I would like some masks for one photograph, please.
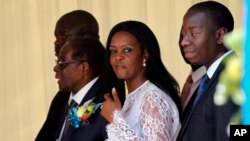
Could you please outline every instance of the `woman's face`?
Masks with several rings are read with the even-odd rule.
[[[120,31],[116,33],[115,33],[111,39],[110,46],[109,51],[110,49],[110,63],[118,79],[122,79],[126,81],[132,81],[135,79],[144,75],[145,68],[143,66],[143,59],[146,59],[146,53],[142,47],[142,46],[136,38],[136,37],[131,34],[131,33],[124,31]]]

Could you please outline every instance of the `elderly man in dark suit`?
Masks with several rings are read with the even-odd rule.
[[[189,61],[191,65],[204,65],[206,68],[206,72],[201,81],[199,86],[187,105],[183,114],[183,124],[178,136],[177,141],[225,141],[229,140],[226,129],[230,119],[233,114],[238,108],[230,99],[225,105],[221,106],[215,105],[213,98],[219,78],[221,72],[223,71],[224,67],[222,60],[232,53],[232,50],[229,50],[224,46],[223,41],[225,35],[233,30],[234,26],[234,21],[231,12],[223,5],[217,2],[211,1],[207,1],[198,3],[189,8],[184,17],[180,35],[180,48],[185,58]]]
[[[99,41],[92,38],[75,38],[65,43],[59,54],[59,58],[56,65],[54,70],[59,74],[55,77],[58,79],[58,84],[61,91],[70,91],[70,96],[69,100],[66,104],[62,109],[64,115],[67,115],[65,120],[65,116],[61,116],[59,125],[56,136],[57,140],[67,141],[86,140],[96,140],[100,141],[106,138],[106,127],[107,122],[99,115],[100,109],[98,103],[102,103],[104,93],[105,93],[102,81],[100,78],[100,74],[102,73],[104,65],[105,55],[105,49]],[[90,108],[85,117],[78,114],[73,116],[80,118],[80,122],[76,125],[73,120],[69,120],[69,113],[65,112],[67,107],[72,100],[76,103],[75,107],[80,107],[89,100],[93,100],[93,102],[97,105],[93,105],[92,112]],[[71,123],[67,128],[67,123]],[[87,114],[90,113],[90,115]]]

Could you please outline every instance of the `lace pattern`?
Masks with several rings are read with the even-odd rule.
[[[127,98],[121,111],[115,110],[113,114],[113,121],[111,124],[107,125],[107,129],[108,137],[107,141],[170,141],[175,140],[180,127],[180,123],[179,119],[178,110],[175,104],[172,99],[161,90],[149,81],[147,81],[130,94]]]

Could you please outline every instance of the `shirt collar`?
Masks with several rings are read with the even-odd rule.
[[[93,79],[83,87],[74,95],[73,94],[71,91],[70,97],[68,103],[72,102],[70,101],[73,100],[79,105],[86,94],[93,85],[97,80],[99,77],[96,77]]]
[[[211,79],[219,65],[224,58],[228,55],[234,51],[232,50],[230,50],[225,53],[220,57],[208,68],[207,73],[208,77]]]
[[[201,79],[204,74],[206,73],[206,69],[205,66],[203,66],[199,68],[193,72],[191,72],[193,83],[194,83]]]

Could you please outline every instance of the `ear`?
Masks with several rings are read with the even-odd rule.
[[[143,59],[144,57],[147,61],[149,57],[148,53],[146,49],[144,49],[143,54]]]
[[[222,43],[223,45],[224,37],[227,33],[227,29],[224,27],[219,27],[221,28],[217,29],[216,34],[217,44],[221,45]]]
[[[85,61],[81,63],[82,64],[78,66],[82,68],[79,69],[81,69],[83,73],[89,72],[90,68],[90,67],[87,61]]]

